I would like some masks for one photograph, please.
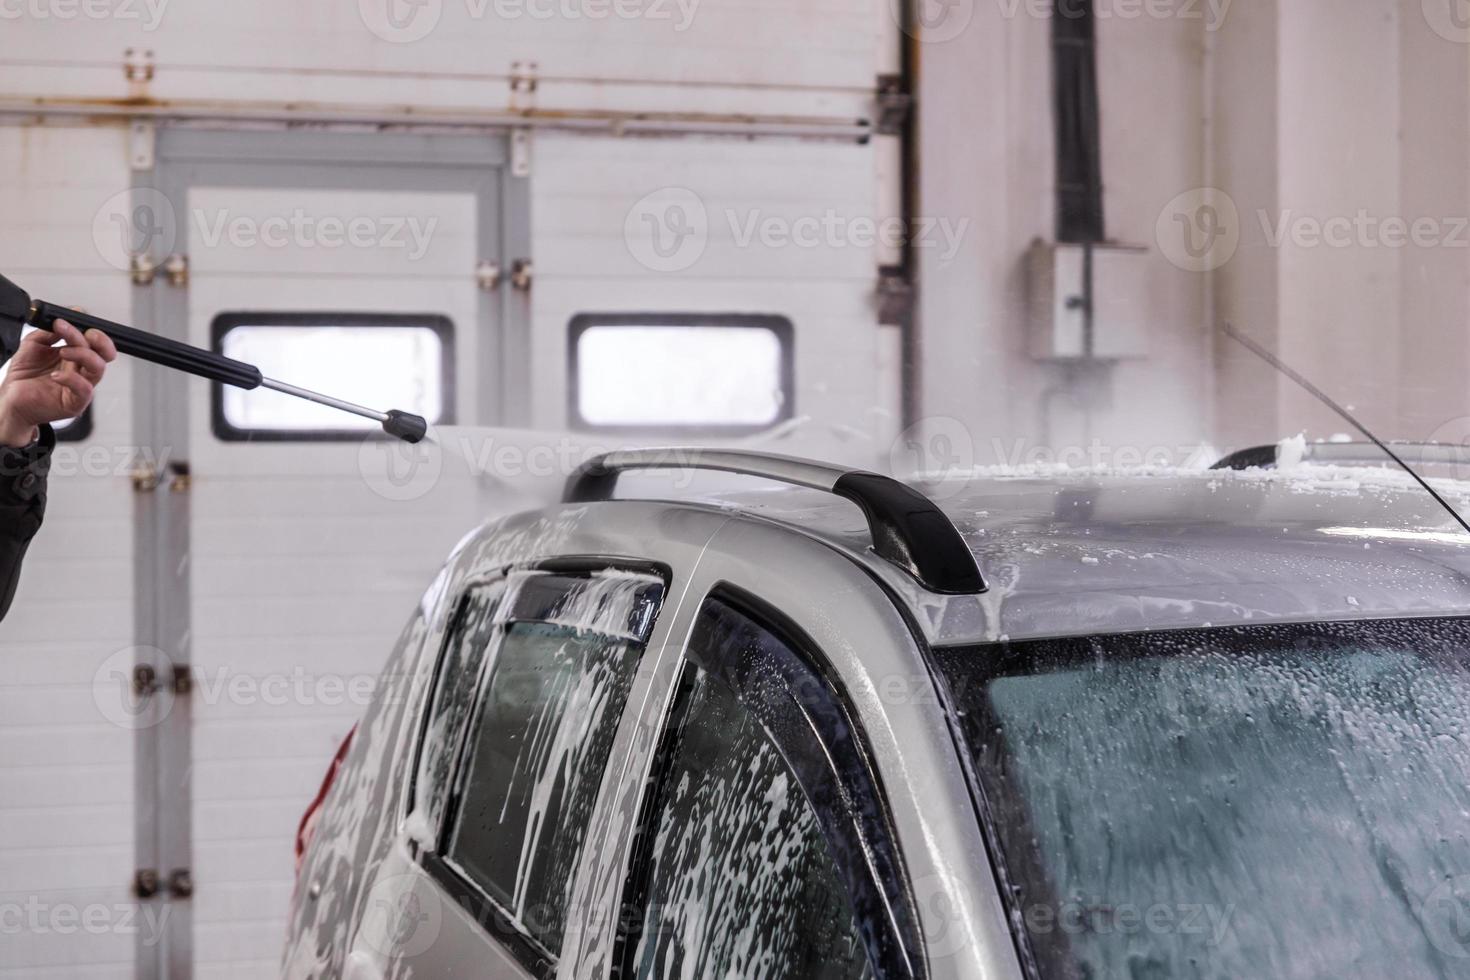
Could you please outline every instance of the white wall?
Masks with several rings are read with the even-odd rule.
[[[922,300],[921,409],[932,430],[966,438],[981,462],[1015,461],[1097,440],[1107,452],[1188,446],[1208,436],[1210,345],[1204,318],[1204,277],[1173,267],[1154,244],[1156,219],[1171,197],[1199,186],[1202,163],[1202,25],[1190,19],[1100,20],[1098,54],[1107,233],[1113,241],[1150,247],[1137,261],[1136,315],[1150,352],[1146,359],[1123,361],[1105,375],[1097,399],[1079,404],[1067,369],[1030,356],[1024,257],[1034,239],[1054,240],[1054,153],[1049,20],[1028,14],[1028,4],[973,4],[953,8],[973,11],[973,19],[957,36],[920,42],[921,215],[971,222],[960,259],[946,264],[934,250],[921,251]]]
[[[1026,3],[953,5],[969,26],[919,44],[923,214],[969,218],[975,231],[954,264],[922,253],[922,410],[934,431],[967,439],[980,460],[1024,458],[1027,448],[1055,451],[1097,439],[1101,453],[1212,442],[1221,449],[1268,442],[1303,431],[1315,439],[1344,431],[1345,424],[1215,329],[1227,321],[1274,349],[1389,437],[1461,441],[1470,434],[1470,398],[1463,380],[1470,361],[1470,232],[1466,232],[1470,43],[1437,0],[1379,0],[1135,5],[1098,0],[1098,55],[1107,233],[1114,241],[1147,247],[1134,288],[1149,354],[1088,377],[1029,356],[1023,257],[1032,240],[1052,238],[1054,189],[1049,23]],[[1181,268],[1174,219],[1196,220],[1208,187],[1230,202],[1226,242],[1196,269]],[[1385,240],[1385,220],[1407,224],[1428,218],[1448,241],[1397,246]],[[1312,228],[1362,217],[1369,231],[1350,229],[1347,244],[1318,244]]]

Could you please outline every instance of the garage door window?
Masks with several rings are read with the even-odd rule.
[[[463,750],[463,759],[443,850],[448,870],[478,890],[487,907],[472,911],[483,923],[488,911],[518,932],[522,942],[511,946],[538,974],[559,952],[577,866],[619,720],[664,591],[662,578],[633,572],[605,571],[583,576],[525,573],[512,576],[494,613],[485,602],[468,601],[455,632],[458,641],[489,646]],[[470,621],[488,614],[495,618],[492,632]],[[448,663],[473,663],[474,657],[457,654]]]
[[[610,431],[660,431],[739,434],[765,430],[790,417],[793,409],[792,327],[786,318],[769,316],[693,314],[578,315],[571,325],[570,419],[577,428]]]
[[[453,327],[443,316],[271,312],[222,314],[213,322],[215,352],[259,367],[264,376],[379,410],[389,405],[425,417],[432,425],[453,422]],[[359,439],[379,428],[378,423],[265,389],[245,390],[218,384],[214,386],[214,431],[226,441],[261,440],[288,441]]]

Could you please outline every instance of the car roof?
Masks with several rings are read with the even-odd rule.
[[[857,506],[827,493],[783,487],[719,492],[698,497],[743,519],[774,521],[818,538],[870,567],[906,606],[933,645],[959,645],[1047,637],[1255,623],[1451,615],[1470,611],[1470,535],[1406,474],[1382,467],[1300,465],[1288,471],[1006,469],[982,470],[965,480],[912,484],[934,500],[951,519],[976,558],[989,589],[979,596],[942,596],[927,592],[903,572],[872,554],[866,521]],[[1456,508],[1470,515],[1470,483],[1437,479],[1434,487]]]

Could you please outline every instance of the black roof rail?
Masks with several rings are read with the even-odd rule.
[[[1353,465],[1369,464],[1394,466],[1394,461],[1371,442],[1326,442],[1305,444],[1301,458],[1305,461],[1323,464]],[[1388,442],[1388,446],[1406,463],[1425,465],[1470,465],[1470,446],[1442,443]],[[1278,460],[1279,445],[1266,445],[1239,450],[1226,456],[1210,468],[1217,470],[1237,470],[1275,466]]]
[[[563,502],[576,503],[612,500],[620,474],[629,470],[688,469],[737,473],[835,494],[858,504],[867,519],[875,553],[908,572],[929,591],[950,595],[979,594],[987,588],[972,552],[950,519],[927,496],[894,479],[874,473],[791,457],[750,451],[717,449],[656,449],[611,452],[594,458],[580,466],[568,479]]]

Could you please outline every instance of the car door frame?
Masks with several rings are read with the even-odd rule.
[[[437,604],[441,611],[418,656],[431,674],[421,686],[420,702],[408,713],[411,763],[398,790],[395,836],[382,863],[372,871],[363,889],[398,916],[410,904],[426,916],[405,939],[395,939],[394,945],[407,950],[406,959],[383,947],[366,920],[375,910],[365,906],[362,920],[352,923],[345,975],[370,980],[395,974],[406,963],[414,974],[448,975],[454,963],[480,962],[492,976],[534,977],[506,945],[488,932],[423,866],[417,851],[424,836],[439,840],[453,814],[447,808],[436,826],[421,825],[413,819],[411,786],[441,654],[449,635],[453,612],[465,594],[513,568],[660,567],[668,571],[665,597],[637,670],[604,771],[567,912],[565,936],[554,976],[569,976],[567,949],[581,946],[584,932],[602,929],[602,918],[584,903],[591,891],[586,877],[607,863],[595,857],[615,819],[611,807],[640,736],[635,723],[658,688],[659,668],[693,621],[685,602],[689,584],[707,544],[728,520],[728,515],[708,509],[629,501],[612,504],[574,505],[511,516],[475,534],[461,545],[443,574],[447,585]]]
[[[584,908],[603,910],[602,928],[583,931],[579,949],[564,948],[559,980],[611,976],[617,947],[616,926],[626,880],[634,865],[633,843],[647,786],[654,772],[660,734],[672,709],[695,620],[706,597],[723,592],[743,593],[766,605],[815,646],[841,696],[845,698],[868,748],[921,930],[922,956],[931,979],[1023,976],[972,800],[963,765],[916,630],[883,584],[854,557],[801,531],[753,517],[736,515],[713,536],[691,575],[674,627],[679,640],[657,651],[657,686],[641,704],[629,699],[625,723],[637,736],[612,800],[599,801],[614,820],[603,829],[599,845],[583,852],[602,864],[581,877],[590,892],[579,897]]]

